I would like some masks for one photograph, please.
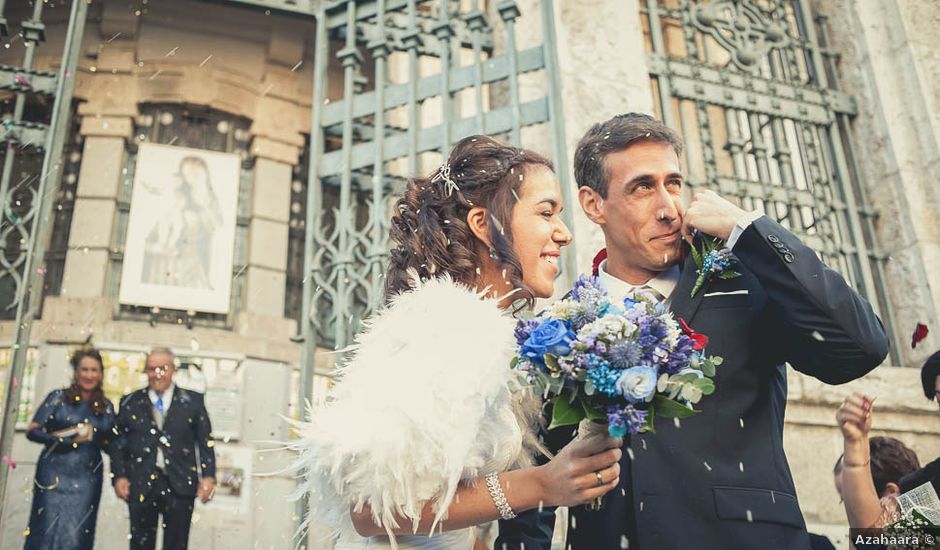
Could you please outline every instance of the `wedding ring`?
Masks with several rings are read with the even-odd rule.
[[[602,476],[600,472],[594,472],[596,477],[596,485],[599,486],[605,485]]]

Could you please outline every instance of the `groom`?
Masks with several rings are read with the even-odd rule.
[[[621,487],[607,494],[603,511],[571,510],[567,547],[573,550],[742,548],[809,549],[810,545],[783,447],[783,429],[786,400],[786,362],[797,370],[829,384],[841,384],[861,377],[883,361],[888,351],[887,333],[869,305],[795,236],[763,214],[745,211],[710,191],[698,193],[686,209],[680,199],[684,184],[679,161],[682,145],[677,134],[650,116],[631,113],[594,125],[580,141],[574,159],[581,209],[605,233],[607,257],[595,267],[601,283],[615,301],[641,290],[664,300],[674,314],[709,339],[707,353],[725,358],[715,377],[716,391],[698,404],[701,413],[678,422],[658,420],[655,433],[633,435],[621,463]],[[720,237],[733,252],[740,277],[710,280],[692,297],[697,269],[687,249],[695,232]],[[548,549],[553,517],[550,510],[533,511],[501,525],[496,549]],[[549,431],[547,444],[557,448],[571,437],[571,427]]]

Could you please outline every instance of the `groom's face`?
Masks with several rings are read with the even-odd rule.
[[[605,159],[606,173],[608,177],[606,198],[595,197],[593,209],[586,201],[582,191],[582,205],[590,218],[602,227],[607,242],[609,257],[616,255],[619,263],[637,280],[648,279],[678,262],[681,239],[680,232],[684,210],[680,200],[683,182],[678,156],[671,145],[657,142],[641,142],[615,153],[608,154]]]

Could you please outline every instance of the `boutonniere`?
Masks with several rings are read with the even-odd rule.
[[[716,278],[721,279],[732,279],[742,275],[733,269],[734,260],[730,249],[727,248],[725,240],[707,235],[703,235],[698,246],[692,244],[689,249],[697,268],[698,277],[691,292],[691,298],[708,282]]]

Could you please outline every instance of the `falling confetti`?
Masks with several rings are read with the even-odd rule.
[[[16,464],[9,456],[5,455],[2,458],[3,462],[4,462],[8,465],[10,469],[14,469],[16,468]]]
[[[825,339],[821,333],[817,331],[813,331],[811,335],[814,339],[818,341],[823,342],[825,341]]]
[[[706,469],[710,472],[712,471],[712,469],[708,463],[703,461],[703,463]]]
[[[33,85],[29,82],[23,74],[17,73],[14,78],[15,82],[20,85],[33,90]]]
[[[912,342],[911,346],[913,350],[917,344],[922,341],[926,338],[929,332],[928,326],[922,323],[917,323],[915,330],[912,336]]]
[[[746,510],[747,521],[750,523],[754,522],[753,521],[753,515],[751,510]]]

